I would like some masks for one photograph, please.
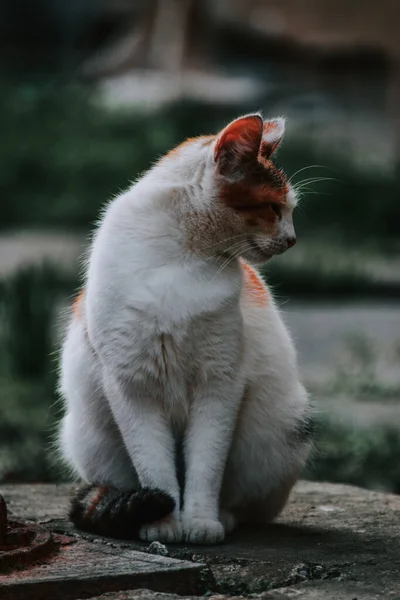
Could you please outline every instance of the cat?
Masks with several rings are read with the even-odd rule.
[[[84,289],[77,298],[62,351],[59,389],[67,409],[60,428],[59,447],[65,460],[86,485],[74,497],[69,515],[76,526],[99,534],[161,542],[218,543],[241,522],[267,523],[280,513],[307,459],[312,443],[312,416],[307,393],[299,379],[294,346],[273,298],[254,266],[292,247],[296,241],[292,217],[297,194],[273,157],[284,135],[285,119],[263,120],[260,114],[249,114],[234,120],[218,134],[189,139],[166,155],[125,192],[109,203],[94,234],[88,259]]]

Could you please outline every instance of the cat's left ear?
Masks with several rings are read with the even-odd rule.
[[[264,159],[269,159],[279,146],[284,136],[286,120],[282,117],[280,117],[275,119],[264,121],[263,126],[263,132],[260,149],[260,154]]]
[[[263,122],[261,116],[257,114],[253,114],[239,118],[232,122],[218,135],[214,152],[214,158],[218,168],[219,172],[223,175],[231,178],[241,176],[246,167],[252,162],[256,162],[260,150],[260,146],[263,133]]]

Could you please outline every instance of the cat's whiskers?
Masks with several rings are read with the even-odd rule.
[[[301,203],[301,195],[299,199],[299,200],[296,205],[296,212],[301,214],[303,217],[306,214],[303,205]]]
[[[231,251],[235,252],[237,247],[239,247],[246,242],[246,240],[242,240],[240,241],[235,243],[228,247],[229,248],[224,249],[224,253]],[[221,253],[217,252],[207,259],[205,260],[209,260],[212,259],[216,260],[221,257]],[[230,254],[229,254],[228,258],[232,255]]]
[[[298,191],[298,192],[301,198],[303,196],[306,194],[321,194],[321,192],[318,192],[318,191],[308,187],[303,186],[301,190]],[[296,207],[297,209],[297,206]]]
[[[240,241],[230,245],[228,248],[221,248],[221,250],[216,252],[207,258],[206,257],[206,261],[211,260],[214,258],[221,256],[221,253],[223,253],[227,252],[239,244],[241,244],[246,240],[240,240]],[[239,236],[232,236],[235,237],[247,237],[247,233],[244,233]],[[222,244],[224,242],[217,242]]]
[[[218,245],[223,244],[230,240],[242,237],[247,235],[246,233],[242,233],[234,236],[229,237],[217,242],[201,247],[200,250],[202,250],[210,248]]]
[[[330,168],[324,165],[310,165],[299,169],[289,178],[289,182],[290,184],[293,180],[295,176],[304,171],[313,168],[325,168],[329,169]]]
[[[300,191],[300,195],[305,195],[303,196],[310,194],[319,195],[331,195],[331,193],[329,192],[324,192],[312,189],[313,188],[304,188]]]
[[[330,181],[341,182],[337,178],[323,177],[319,178],[310,178],[303,181],[299,183],[294,186],[293,187],[296,193],[297,193],[302,190],[305,186],[315,183],[326,181]]]
[[[325,181],[341,181],[334,177],[319,177],[315,176],[313,177],[307,178],[295,184],[295,187],[300,186],[306,183],[312,182]]]

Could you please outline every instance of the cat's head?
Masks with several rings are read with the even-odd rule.
[[[263,121],[261,115],[253,114],[239,118],[232,122],[217,135],[210,146],[212,152],[213,174],[216,207],[224,219],[223,229],[230,234],[231,240],[227,239],[224,252],[242,256],[252,262],[261,263],[293,246],[296,240],[292,217],[293,210],[296,204],[296,196],[284,173],[274,162],[274,154],[281,142],[284,134],[285,120],[281,118]]]

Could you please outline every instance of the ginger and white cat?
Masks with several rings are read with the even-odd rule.
[[[284,119],[265,121],[256,113],[235,120],[217,135],[190,139],[166,155],[135,184],[108,205],[95,234],[87,266],[85,288],[78,297],[63,348],[60,387],[66,410],[60,433],[60,446],[63,456],[78,476],[90,484],[74,500],[71,517],[79,527],[106,534],[167,542],[218,543],[239,522],[268,522],[280,512],[308,456],[310,445],[310,411],[307,393],[299,380],[294,347],[271,294],[250,263],[263,263],[295,244],[292,213],[296,203],[295,193],[272,157],[284,134]]]

